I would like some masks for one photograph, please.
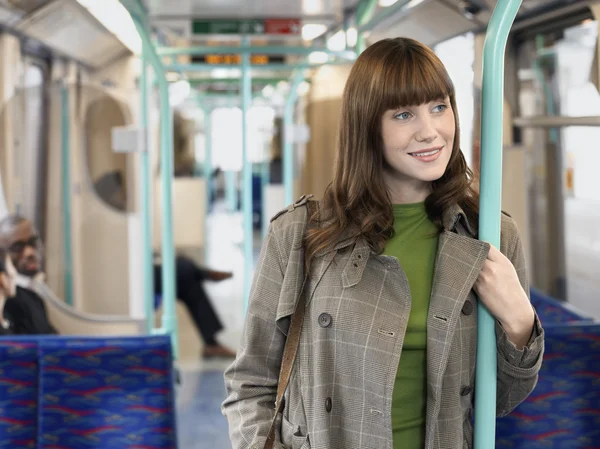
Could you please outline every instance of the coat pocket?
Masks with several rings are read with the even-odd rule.
[[[286,448],[293,449],[310,449],[310,445],[308,437],[304,431],[297,425],[292,424],[284,417],[282,417],[281,439],[282,443]]]

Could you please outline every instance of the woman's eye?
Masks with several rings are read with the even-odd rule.
[[[398,114],[397,115],[396,113],[395,118],[401,120],[405,120],[409,118],[410,114],[407,112],[403,112]]]
[[[447,106],[445,104],[441,104],[434,107],[434,112],[442,112],[447,109]]]

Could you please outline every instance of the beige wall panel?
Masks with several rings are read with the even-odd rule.
[[[301,193],[312,193],[317,198],[322,198],[324,191],[332,179],[338,136],[338,129],[343,92],[352,64],[340,66],[325,66],[317,70],[312,79],[309,102],[306,108],[306,121],[310,128],[311,137],[306,147],[306,152],[303,165],[300,172],[301,176],[299,187]]]
[[[531,263],[529,239],[529,233],[525,231],[529,229],[529,221],[527,187],[526,153],[523,147],[509,147],[504,149],[503,158],[503,180],[502,203],[502,209],[511,215],[517,224],[523,244],[529,273],[531,273]]]
[[[302,192],[311,193],[318,199],[322,198],[326,188],[333,178],[334,168],[341,103],[341,98],[313,101],[308,107],[307,113],[311,134],[311,139],[307,146],[305,161],[302,174]]]
[[[174,179],[172,184],[173,210],[173,225],[174,243],[176,248],[204,248],[206,206],[205,201],[205,194],[206,184],[204,178],[189,178],[179,177]],[[161,233],[162,227],[161,182],[159,178],[155,183],[154,209],[154,249],[160,252],[161,244]]]
[[[21,67],[20,60],[21,56],[19,38],[8,34],[2,34],[0,38],[0,56],[2,63],[0,71],[0,163],[2,182],[8,211],[12,212],[14,208],[14,203],[18,180],[14,175],[15,159],[15,140],[16,136],[15,131],[19,119],[18,115],[19,109],[15,100],[16,87],[20,84],[19,80]]]

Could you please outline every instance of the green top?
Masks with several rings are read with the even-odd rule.
[[[410,287],[412,304],[400,361],[392,397],[392,424],[394,449],[423,449],[425,434],[427,383],[426,349],[427,343],[427,320],[438,242],[438,229],[427,215],[424,202],[412,204],[393,205],[395,235],[387,243],[384,251],[385,255],[397,257],[407,277]]]

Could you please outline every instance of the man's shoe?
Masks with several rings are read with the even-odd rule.
[[[212,281],[219,282],[233,277],[233,273],[229,272],[224,272],[209,270],[208,273],[208,278]]]
[[[208,359],[213,358],[236,358],[236,353],[230,349],[226,347],[219,344],[220,345],[205,346],[203,353],[203,357]]]

